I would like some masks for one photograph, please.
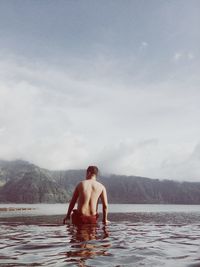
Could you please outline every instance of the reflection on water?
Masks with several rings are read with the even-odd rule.
[[[200,267],[200,249],[199,245],[200,235],[200,213],[184,213],[180,212],[164,213],[120,213],[110,214],[109,218],[112,222],[106,226],[100,223],[95,226],[84,225],[79,227],[71,225],[62,225],[63,216],[51,216],[9,217],[0,219],[0,266],[4,267],[25,266],[47,266],[58,267],[71,266],[88,267],[95,266],[122,267],[126,266],[135,267],[145,266],[152,267]]]
[[[0,224],[0,266],[8,267],[13,266],[87,266],[87,262],[91,259],[92,260],[98,257],[98,261],[102,257],[109,256],[108,250],[110,246],[109,239],[109,230],[104,224],[79,226],[54,224],[56,220],[61,222],[62,221],[61,217],[48,217],[48,224],[46,224],[47,218],[46,216],[38,218],[38,221],[35,220],[33,225],[30,221],[34,218],[24,218],[25,222],[23,222],[23,218],[10,218],[7,220],[2,220]],[[88,266],[96,266],[96,264]]]
[[[109,235],[107,227],[105,226],[100,227],[96,225],[82,225],[76,227],[76,226],[69,225],[67,228],[68,237],[69,235],[71,238],[70,242],[71,246],[69,250],[70,251],[65,252],[67,257],[66,262],[70,262],[74,261],[77,262],[78,266],[87,266],[86,263],[87,260],[96,256],[109,256],[108,249],[110,245],[108,241],[105,241],[106,239]]]

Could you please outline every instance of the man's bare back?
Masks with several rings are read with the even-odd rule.
[[[102,204],[103,218],[103,222],[107,224],[107,205],[108,207],[107,199],[107,195],[105,187],[100,183],[96,181],[96,176],[98,172],[98,168],[94,166],[90,166],[87,170],[86,179],[78,184],[75,189],[73,195],[71,202],[70,202],[67,214],[63,221],[64,223],[68,220],[70,219],[70,215],[77,201],[78,203],[77,209],[79,214],[83,216],[96,216],[98,207],[98,200],[101,199]]]
[[[105,189],[103,185],[100,183],[96,181],[91,179],[92,180],[87,180],[80,182],[78,186],[77,185],[77,189],[79,193],[78,206],[77,208],[80,213],[87,216],[94,215],[96,215],[97,211],[98,200],[101,195]]]

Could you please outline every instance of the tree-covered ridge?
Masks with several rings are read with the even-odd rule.
[[[15,161],[0,161],[0,202],[21,203],[61,203],[68,202],[70,199],[75,186],[78,182],[85,178],[85,170],[50,171],[21,160]],[[107,176],[100,176],[98,179],[106,186],[108,194],[109,203],[143,203],[182,204],[200,204],[200,183],[184,182],[180,182],[169,180],[162,181],[157,179],[151,179],[142,177],[117,175],[111,175]]]

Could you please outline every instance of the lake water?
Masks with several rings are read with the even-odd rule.
[[[111,223],[105,226],[100,222],[95,226],[87,226],[78,227],[71,225],[62,225],[62,220],[67,208],[66,204],[40,204],[36,205],[20,204],[0,204],[0,209],[13,206],[13,210],[0,212],[0,266],[6,267],[15,266],[53,266],[57,267],[70,266],[78,266],[82,267],[99,266],[120,267],[124,266],[173,267],[200,267],[200,205],[135,205],[115,204],[109,206],[109,218]],[[19,208],[32,208],[32,210],[16,210]]]

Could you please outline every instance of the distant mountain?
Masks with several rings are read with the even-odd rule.
[[[0,180],[1,184],[0,193],[0,201],[3,202],[26,203],[46,203],[65,202],[69,200],[70,196],[65,189],[64,189],[59,185],[51,174],[51,172],[24,161],[14,161],[10,162],[0,161]]]
[[[157,179],[151,179],[142,177],[130,176],[123,176],[113,175],[106,179],[102,179],[109,193],[109,198],[110,202],[115,203],[127,203],[166,204],[200,204],[200,183],[184,182],[180,182],[169,180],[165,180],[161,181]]]
[[[25,161],[18,160],[16,161],[0,161],[0,203],[61,203],[68,202],[72,195],[75,185],[85,177],[85,170],[48,171]],[[108,194],[109,203],[145,203],[180,204],[200,204],[200,183],[184,182],[180,182],[169,180],[162,181],[157,179],[152,179],[134,176],[112,175],[108,176],[101,176],[97,179],[100,181],[106,186]]]

